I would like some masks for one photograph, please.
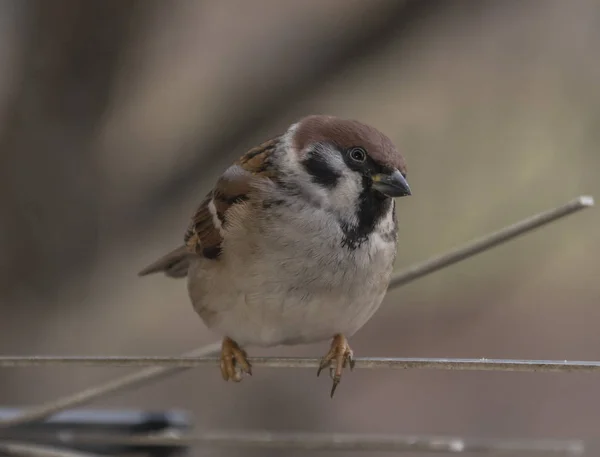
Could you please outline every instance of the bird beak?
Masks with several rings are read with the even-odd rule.
[[[391,173],[380,173],[372,176],[373,186],[374,189],[389,197],[395,197],[410,196],[411,192],[410,188],[405,178],[398,170],[395,170]]]

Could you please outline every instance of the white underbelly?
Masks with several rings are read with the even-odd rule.
[[[222,336],[228,336],[243,345],[270,346],[316,342],[330,339],[338,332],[350,337],[369,320],[383,300],[391,271],[391,264],[384,269],[377,268],[357,271],[353,269],[331,272],[315,270],[309,275],[307,270],[289,276],[284,268],[269,266],[244,268],[238,264],[230,263],[231,267],[203,268],[202,262],[215,262],[202,259],[190,268],[189,292],[194,307],[207,326]],[[332,281],[329,276],[336,276],[339,282]],[[340,283],[339,276],[345,278]]]
[[[223,310],[209,326],[223,336],[229,336],[240,344],[262,346],[274,346],[284,344],[296,344],[316,342],[330,339],[338,332],[350,337],[367,322],[380,304],[382,296],[362,299],[351,299],[344,294],[335,294],[319,295],[309,298],[296,295],[287,295],[269,294],[268,298],[261,300],[256,293],[235,293],[220,297],[233,304],[227,310]]]

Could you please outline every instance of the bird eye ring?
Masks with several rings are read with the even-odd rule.
[[[364,162],[366,159],[366,151],[362,148],[358,147],[354,147],[349,150],[349,157],[353,160],[357,162]]]

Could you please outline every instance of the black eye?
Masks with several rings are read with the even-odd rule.
[[[366,159],[366,152],[363,148],[357,147],[355,147],[350,149],[348,153],[350,158],[355,161],[358,162],[364,162]]]

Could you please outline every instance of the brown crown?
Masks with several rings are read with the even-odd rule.
[[[381,165],[394,168],[404,173],[406,172],[406,164],[403,157],[389,138],[378,130],[358,121],[341,119],[333,116],[319,115],[312,115],[301,119],[294,135],[293,144],[298,151],[303,151],[308,145],[319,142],[327,142],[335,144],[338,148],[343,149],[354,147],[363,147],[374,161]]]

